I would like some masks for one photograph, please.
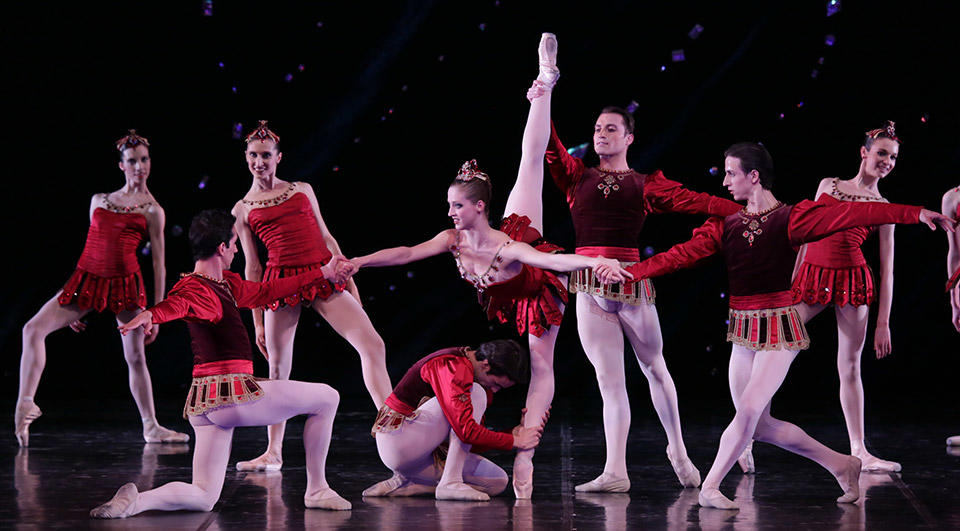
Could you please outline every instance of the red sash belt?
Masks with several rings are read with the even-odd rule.
[[[758,294],[754,295],[738,296],[731,295],[729,303],[730,308],[734,310],[746,310],[769,309],[785,307],[793,305],[793,295],[791,289],[786,291]]]
[[[253,362],[250,360],[244,360],[234,359],[232,360],[224,360],[200,364],[194,366],[192,375],[194,378],[226,374],[253,374]]]
[[[392,394],[386,399],[385,404],[395,411],[405,416],[409,416],[413,414],[416,408],[412,407],[398,399],[395,395]]]
[[[640,261],[639,252],[637,248],[595,246],[589,246],[585,247],[576,247],[575,254],[586,256],[595,257],[604,256],[602,257],[611,258],[626,262],[635,262]]]

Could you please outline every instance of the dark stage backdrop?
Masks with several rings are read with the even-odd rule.
[[[762,141],[773,153],[778,173],[776,196],[789,203],[812,197],[822,177],[855,175],[862,132],[894,119],[904,143],[897,167],[880,188],[891,200],[939,209],[941,194],[960,183],[955,68],[954,14],[934,2],[886,3],[843,1],[838,13],[827,17],[828,2],[582,2],[563,4],[510,1],[270,2],[212,1],[212,16],[204,16],[204,1],[28,4],[2,22],[5,187],[1,337],[3,400],[16,397],[22,325],[68,278],[84,244],[90,195],[122,186],[112,142],[132,126],[152,141],[153,171],[148,185],[167,212],[168,282],[191,267],[184,231],[194,213],[208,207],[230,208],[251,185],[234,125],[247,131],[262,118],[282,137],[281,178],[312,183],[328,226],[348,256],[425,240],[447,227],[445,189],[464,160],[475,158],[494,180],[498,214],[515,177],[527,104],[523,94],[537,72],[536,48],[541,30],[558,34],[561,78],[553,99],[553,116],[568,147],[590,140],[593,122],[602,105],[637,103],[638,130],[630,161],[639,170],[659,169],[695,189],[725,196],[721,175],[711,175],[729,144],[743,140]],[[956,421],[951,390],[960,336],[950,328],[944,286],[945,236],[915,226],[897,228],[896,283],[892,321],[894,355],[879,362],[868,344],[862,365],[870,415],[901,415],[906,404],[931,403],[931,414]],[[364,271],[356,277],[366,310],[386,342],[389,370],[395,382],[415,359],[437,348],[512,335],[508,327],[490,326],[448,255],[404,267]],[[718,259],[656,282],[666,356],[679,389],[683,413],[728,413],[725,276]],[[48,338],[48,364],[38,398],[104,395],[129,401],[121,349],[110,315],[92,315],[86,333],[58,332]],[[305,312],[298,331],[293,378],[330,382],[348,400],[367,405],[357,355],[315,314]],[[814,347],[800,355],[776,406],[802,413],[818,402],[838,418],[834,317],[825,314],[809,325]],[[188,382],[191,358],[184,324],[164,324],[159,340],[147,349],[156,394],[179,398]],[[600,404],[593,373],[580,348],[572,308],[567,314],[556,352],[558,401]],[[650,218],[638,246],[658,251],[686,238],[703,219],[670,215]],[[547,181],[544,192],[546,237],[570,249],[573,244],[572,226],[562,195]],[[645,381],[630,354],[625,354],[631,393],[638,404],[648,404]],[[867,253],[877,270],[875,241]],[[148,283],[152,275],[146,255],[142,262]],[[634,414],[653,416],[646,405]]]

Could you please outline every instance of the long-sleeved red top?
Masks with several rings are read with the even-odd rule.
[[[322,272],[318,269],[303,274],[265,282],[246,281],[228,269],[222,272],[226,287],[215,281],[195,275],[187,275],[180,279],[169,292],[165,300],[151,308],[153,322],[159,324],[182,318],[187,322],[191,337],[191,345],[194,355],[193,377],[199,377],[220,374],[253,373],[252,352],[246,330],[240,316],[239,308],[253,308],[289,294],[312,282],[323,278]]]
[[[799,246],[852,227],[893,223],[918,223],[921,207],[890,204],[855,202],[816,202],[805,200],[794,206],[784,205],[762,216],[737,213],[724,218],[714,217],[695,230],[691,240],[677,245],[642,262],[628,267],[635,280],[659,276],[684,268],[689,268],[705,258],[722,251],[727,265],[730,288],[730,308],[737,310],[762,309],[792,305],[791,276]]]
[[[725,216],[739,211],[742,206],[730,200],[688,190],[679,183],[665,178],[660,170],[644,175],[631,170],[627,172],[605,172],[595,168],[586,168],[584,162],[568,153],[559,139],[555,127],[551,123],[551,135],[546,152],[546,160],[555,183],[565,194],[572,215],[576,236],[577,254],[592,255],[603,254],[597,247],[637,248],[640,233],[647,215],[662,213],[681,213]]]
[[[470,398],[474,375],[473,366],[467,357],[465,347],[457,347],[444,349],[425,356],[409,369],[386,401],[387,406],[404,415],[410,415],[415,411],[423,397],[436,397],[445,416],[456,434],[462,442],[478,447],[506,450],[513,449],[514,438],[511,433],[496,432],[488,429],[475,421],[472,403]],[[487,390],[488,405],[492,394]]]

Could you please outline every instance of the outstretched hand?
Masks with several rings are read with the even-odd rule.
[[[343,284],[355,273],[357,269],[356,265],[351,262],[345,257],[341,255],[334,255],[328,263],[320,268],[325,278],[337,284]]]
[[[153,331],[152,311],[147,310],[138,314],[132,319],[126,323],[119,325],[118,328],[121,334],[125,336],[128,333],[138,328],[143,328],[145,335],[149,336]]]
[[[956,231],[957,222],[951,218],[937,212],[925,209],[922,209],[919,215],[919,221],[927,225],[932,230],[936,230],[937,226],[939,226],[944,230],[952,233]]]
[[[622,282],[633,279],[633,275],[623,268],[617,260],[606,258],[601,256],[596,259],[600,262],[594,269],[594,274],[602,284],[609,284]]]

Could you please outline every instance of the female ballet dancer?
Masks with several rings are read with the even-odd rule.
[[[82,254],[74,272],[58,294],[48,301],[24,326],[18,399],[15,416],[15,434],[20,447],[29,446],[29,425],[42,414],[34,399],[46,361],[45,338],[51,333],[69,325],[77,332],[86,327],[79,319],[92,311],[114,313],[118,323],[126,323],[147,306],[146,291],[137,258],[137,248],[144,239],[149,239],[154,276],[154,303],[163,300],[165,286],[164,243],[165,213],[147,187],[151,164],[148,140],[132,130],[115,144],[121,158],[118,165],[125,178],[125,185],[115,192],[94,194],[90,203],[90,227]],[[158,331],[154,327],[148,336],[139,331],[121,337],[124,357],[128,367],[129,385],[141,417],[143,438],[148,443],[184,443],[190,436],[161,427],[156,419],[151,380],[145,357],[145,345],[155,340]]]
[[[253,179],[251,189],[235,206],[232,212],[237,219],[236,226],[245,259],[245,277],[250,281],[272,280],[320,268],[341,250],[323,221],[313,189],[308,183],[283,181],[275,175],[282,158],[278,137],[262,120],[258,127],[246,137],[246,160]],[[302,306],[311,307],[354,347],[360,356],[364,382],[376,408],[381,407],[392,389],[385,362],[385,346],[362,307],[352,278],[345,285],[326,281],[265,304],[253,311],[257,345],[268,361],[271,379],[288,379],[291,371],[294,339]],[[237,462],[237,469],[248,471],[279,470],[282,466],[282,446],[285,423],[268,427],[268,447],[264,454],[250,461]],[[268,252],[266,271],[262,268],[254,235],[264,243]]]
[[[869,453],[865,446],[864,413],[864,397],[860,366],[869,315],[869,306],[875,299],[874,277],[861,250],[861,245],[878,227],[863,226],[848,229],[803,246],[798,254],[792,288],[798,312],[805,323],[832,304],[837,318],[838,340],[837,366],[840,378],[840,399],[850,442],[851,454],[861,459],[863,472],[896,472],[902,470],[899,463],[880,459]],[[900,143],[892,121],[887,121],[884,127],[867,132],[860,148],[861,164],[856,176],[848,181],[830,177],[821,181],[814,200],[830,203],[845,201],[886,202],[878,190],[879,181],[888,175],[896,165]],[[894,242],[894,225],[879,226],[881,276],[879,291],[879,311],[873,345],[879,360],[892,352],[889,323],[893,288]],[[753,460],[749,445],[739,462],[746,471],[752,471]]]
[[[813,460],[831,472],[845,492],[837,502],[853,504],[859,497],[858,480],[862,465],[858,458],[837,453],[815,440],[795,425],[770,416],[770,401],[784,380],[793,360],[799,352],[810,345],[804,325],[792,303],[791,273],[799,246],[852,227],[896,223],[925,223],[933,229],[938,223],[946,230],[953,230],[955,223],[949,218],[923,208],[883,203],[843,201],[804,201],[794,206],[778,202],[771,191],[774,176],[772,159],[762,144],[741,143],[731,146],[725,153],[725,184],[735,200],[747,200],[747,206],[739,212],[723,218],[715,217],[694,231],[693,239],[627,268],[638,279],[657,276],[694,264],[711,255],[724,252],[731,290],[728,341],[733,343],[729,372],[731,392],[737,413],[722,435],[716,459],[702,484],[699,500],[700,506],[734,510],[738,506],[719,491],[720,483],[752,438],[770,443]]]
[[[544,33],[539,48],[541,66],[537,83],[543,90],[540,96],[532,99],[522,142],[522,154],[517,180],[508,198],[499,231],[492,228],[488,220],[492,188],[489,176],[478,169],[475,160],[466,162],[448,189],[449,217],[453,220],[454,228],[445,230],[430,240],[414,246],[386,249],[351,260],[359,268],[405,264],[447,252],[452,253],[462,277],[476,287],[482,298],[490,319],[516,323],[518,333],[528,335],[531,364],[531,374],[526,403],[525,428],[535,428],[549,408],[554,394],[553,357],[555,343],[567,298],[565,284],[555,272],[565,272],[594,267],[600,269],[604,283],[626,279],[617,260],[568,254],[554,254],[561,248],[543,241],[542,201],[543,159],[550,132],[550,112],[551,90],[559,75],[556,65],[557,42],[554,34]],[[533,448],[517,452],[513,470],[513,488],[518,499],[532,496]]]
[[[233,216],[223,211],[209,210],[198,214],[191,223],[189,237],[195,262],[194,272],[184,274],[165,300],[120,326],[121,333],[126,334],[141,328],[148,331],[156,324],[182,319],[187,322],[194,356],[193,381],[183,410],[195,432],[192,483],[174,482],[140,493],[133,482],[123,485],[111,500],[89,512],[93,518],[123,518],[151,510],[178,510],[211,511],[221,493],[235,427],[270,425],[300,414],[307,415],[303,436],[306,453],[307,485],[304,500],[306,507],[348,511],[352,505],[328,486],[325,476],[325,462],[339,398],[338,392],[326,384],[281,380],[258,380],[253,377],[253,354],[238,308],[253,308],[337,277],[341,257],[335,257],[324,266],[293,276],[261,282],[246,281],[228,269],[237,250]],[[341,267],[341,275],[345,276],[347,269]]]
[[[950,276],[946,288],[949,297],[952,312],[951,324],[960,333],[960,232],[947,233],[948,240],[947,271]],[[942,200],[942,213],[952,217],[956,220],[960,220],[960,185],[946,192]],[[960,435],[948,437],[947,446],[960,446]]]

